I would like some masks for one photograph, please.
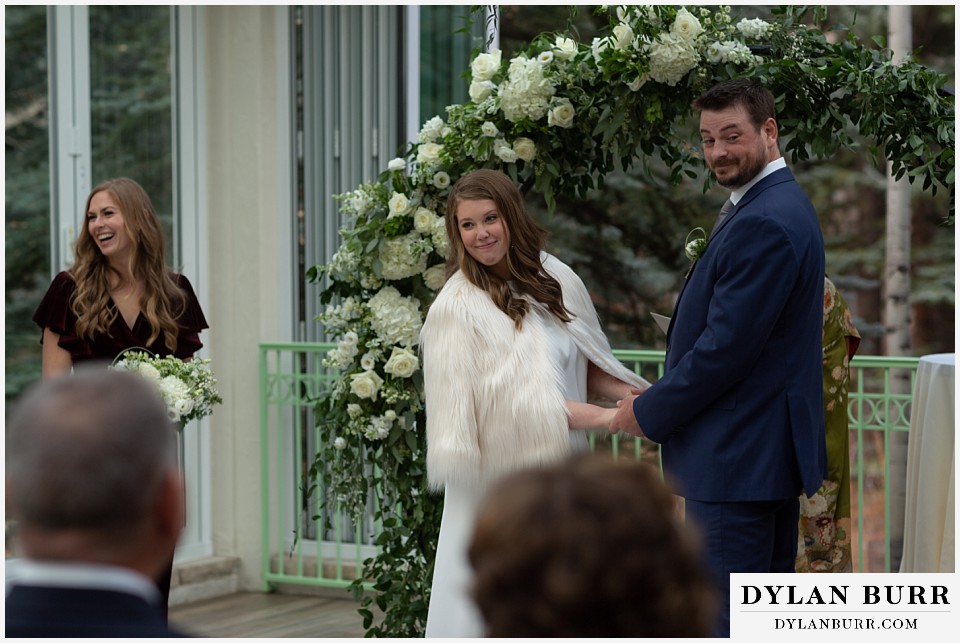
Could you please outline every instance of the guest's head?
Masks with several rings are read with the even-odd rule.
[[[715,599],[696,539],[679,519],[673,497],[655,468],[642,463],[611,460],[600,456],[585,456],[548,468],[523,471],[501,480],[486,497],[479,510],[468,555],[475,574],[474,596],[490,637],[696,637],[709,635]]]
[[[117,269],[129,267],[132,274],[145,274],[157,271],[163,272],[165,257],[165,238],[159,218],[149,196],[139,183],[129,178],[121,177],[107,180],[94,187],[87,199],[85,214],[86,225],[81,228],[76,244],[76,256],[78,261],[112,263]]]
[[[127,567],[154,578],[168,562],[183,525],[182,487],[176,460],[175,431],[153,383],[133,374],[106,369],[60,376],[33,387],[19,402],[7,425],[6,440],[7,497],[17,524],[23,556],[37,560],[89,562]]]
[[[86,223],[81,229],[75,244],[75,260],[69,271],[77,284],[70,306],[77,317],[76,329],[81,338],[92,339],[96,333],[107,333],[118,313],[111,301],[113,288],[123,285],[139,292],[140,307],[150,327],[149,345],[160,335],[171,352],[176,349],[178,330],[177,320],[187,307],[187,297],[170,276],[166,263],[165,238],[161,223],[149,196],[137,182],[129,178],[122,177],[107,180],[95,186],[88,197],[84,214]]]
[[[560,284],[543,270],[540,252],[546,248],[547,231],[529,214],[518,186],[503,172],[480,168],[458,179],[448,195],[445,222],[450,244],[450,253],[447,268],[448,275],[459,269],[471,283],[489,292],[499,307],[520,327],[528,306],[524,299],[513,297],[506,282],[511,281],[518,292],[529,294],[546,305],[561,319],[568,320],[570,315],[563,306]]]
[[[775,100],[773,94],[755,78],[737,78],[719,83],[705,92],[693,102],[693,108],[700,113],[700,129],[706,163],[721,185],[734,190],[748,184],[770,161],[780,157],[778,130],[775,112]]]

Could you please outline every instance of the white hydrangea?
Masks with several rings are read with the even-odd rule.
[[[492,79],[499,69],[501,64],[501,50],[492,48],[489,52],[480,54],[472,61],[471,66],[472,76],[473,80],[484,81]]]
[[[744,18],[737,23],[736,28],[743,36],[747,38],[759,40],[768,36],[773,26],[759,18],[751,19]]]
[[[447,233],[445,221],[442,217],[438,217],[434,224],[433,228],[430,234],[430,238],[437,253],[447,259],[449,255],[450,243]]]
[[[382,264],[382,275],[385,279],[392,280],[402,279],[422,273],[426,269],[427,254],[417,242],[421,240],[420,234],[412,232],[407,234],[381,242],[379,252],[379,258]]]
[[[179,378],[173,375],[169,375],[159,379],[159,392],[167,407],[168,415],[172,421],[179,421],[180,417],[192,410],[192,403],[189,409],[183,412],[179,410],[183,402],[190,399],[190,390],[187,384]]]
[[[439,137],[440,139],[444,126],[444,122],[441,117],[435,116],[424,124],[419,134],[418,139],[421,144],[435,142]]]
[[[389,374],[402,378],[407,378],[413,375],[419,368],[419,361],[417,355],[412,351],[406,348],[400,347],[394,347],[391,355],[384,367],[384,371]]]
[[[650,70],[650,76],[653,80],[671,86],[675,86],[687,72],[694,68],[699,61],[699,55],[692,42],[672,33],[662,33],[655,42],[648,46]]]
[[[522,57],[513,58],[510,64],[508,78],[502,85],[500,93],[501,108],[506,118],[512,122],[516,122],[525,118],[534,121],[540,120],[546,113],[549,102],[555,91],[552,81],[543,75],[543,66],[536,61]]]
[[[569,38],[561,36],[557,36],[554,45],[554,51],[557,57],[566,61],[572,60],[576,56],[578,49],[576,42]]]
[[[368,306],[372,314],[371,325],[375,332],[385,345],[399,345],[409,347],[418,344],[422,321],[419,305],[415,300],[402,296],[392,285],[383,288],[369,300]]]
[[[513,149],[519,159],[528,162],[533,160],[536,156],[536,146],[533,140],[525,137],[518,137],[513,144]]]
[[[394,421],[384,416],[377,416],[370,419],[370,422],[364,430],[364,436],[372,440],[381,440],[387,437]]]
[[[347,411],[348,417],[355,420],[360,417],[363,413],[362,407],[358,404],[354,403],[349,403],[347,406]]]

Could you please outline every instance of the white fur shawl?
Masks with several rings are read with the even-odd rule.
[[[420,336],[425,382],[427,429],[427,465],[430,488],[441,489],[450,481],[482,486],[507,473],[530,466],[541,466],[566,458],[570,449],[567,412],[563,394],[563,373],[553,364],[544,322],[538,315],[526,315],[521,331],[516,330],[512,320],[495,306],[489,295],[470,283],[459,271],[449,278],[429,310]],[[544,268],[560,282],[565,306],[576,316],[572,322],[562,325],[589,360],[613,376],[637,386],[648,386],[647,382],[624,367],[613,355],[587,290],[577,275],[567,266],[547,253],[542,254]]]

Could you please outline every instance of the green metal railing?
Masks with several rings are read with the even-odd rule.
[[[313,496],[308,498],[302,482],[321,438],[316,431],[313,402],[338,376],[326,371],[321,361],[335,343],[266,343],[259,345],[260,396],[263,581],[268,588],[280,584],[344,587],[353,580],[364,559],[374,554],[377,529],[371,511],[359,526],[337,511],[320,511]],[[892,435],[909,430],[909,410],[918,358],[859,356],[852,361],[849,402],[854,571],[891,571],[890,502],[886,484],[890,477]],[[593,434],[589,440],[594,451],[606,450],[614,457],[632,456],[659,462],[659,449],[653,442]],[[664,352],[656,350],[615,350],[618,359],[651,382],[662,376]]]

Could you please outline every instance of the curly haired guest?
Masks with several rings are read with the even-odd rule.
[[[164,235],[159,218],[147,193],[132,179],[122,177],[108,180],[94,187],[87,199],[85,221],[76,240],[73,265],[55,277],[32,318],[42,330],[42,378],[46,380],[85,365],[109,364],[125,349],[143,348],[161,357],[172,355],[188,361],[203,345],[198,334],[209,326],[187,277],[167,270]],[[168,570],[158,583],[166,607],[172,571],[173,550]]]
[[[208,325],[191,285],[185,276],[169,271],[166,264],[164,235],[159,218],[148,195],[138,183],[128,178],[114,178],[97,185],[87,199],[85,221],[75,242],[75,260],[70,269],[56,276],[33,316],[33,321],[42,328],[42,369],[44,379],[69,371],[74,367],[99,360],[109,364],[122,351],[135,347],[144,348],[159,356],[173,355],[188,360],[203,346],[198,335]]]
[[[474,571],[474,597],[486,625],[488,637],[709,637],[716,601],[712,582],[703,564],[698,539],[679,519],[672,494],[653,466],[633,461],[614,461],[602,456],[582,456],[551,467],[520,472],[499,481],[479,508],[468,556]]]

